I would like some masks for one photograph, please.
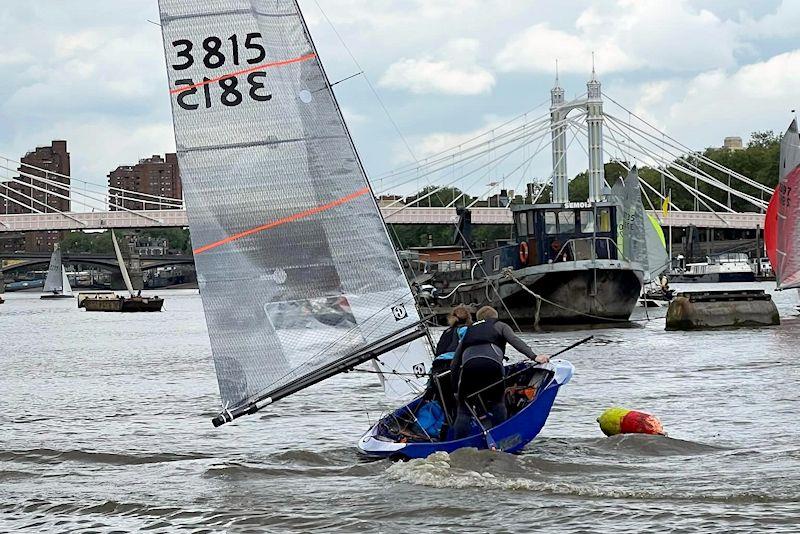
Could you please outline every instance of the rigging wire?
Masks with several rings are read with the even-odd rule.
[[[674,211],[683,211],[672,202],[671,198],[663,195],[649,184],[646,180],[641,180],[641,184],[648,188],[663,201],[666,199]],[[631,166],[627,165],[627,163],[612,156],[608,150],[604,147],[603,151],[608,155],[610,160],[619,163],[627,171],[631,171]],[[609,128],[608,130],[613,140],[614,146],[619,149],[619,141],[617,140],[613,130]]]
[[[736,190],[689,161],[686,154],[676,154],[662,147],[650,139],[643,136],[643,141],[654,145],[656,149],[661,148],[666,153],[674,157],[676,160],[668,160],[663,156],[657,156],[645,147],[635,141],[631,135],[622,131],[628,126],[612,116],[608,115],[609,125],[616,125],[621,134],[636,144],[641,148],[644,155],[654,160],[669,161],[668,165],[677,168],[689,175],[700,179],[701,181],[745,200],[759,209],[764,209],[766,205],[763,200],[743,192]],[[633,131],[642,135],[641,132],[637,131],[634,126]]]
[[[618,129],[617,132],[626,137],[635,146],[628,146],[629,150],[634,150],[642,154],[652,158],[657,162],[660,160],[666,166],[663,173],[692,194],[692,196],[704,205],[709,211],[726,224],[729,224],[713,210],[700,196],[719,206],[729,212],[734,213],[736,211],[717,201],[708,195],[699,190],[688,185],[668,171],[666,167],[672,167],[691,176],[697,177],[693,171],[675,163],[665,159],[660,159],[661,157],[649,153],[634,140]],[[609,131],[613,130],[613,123],[609,123]],[[626,149],[619,145],[618,148],[624,152]],[[707,182],[701,177],[701,181]]]
[[[684,151],[699,159],[710,166],[715,168],[751,186],[771,194],[772,190],[763,184],[734,171],[709,158],[703,154],[688,147],[662,131],[640,116],[626,108],[607,94],[603,93],[604,96],[629,114],[629,117],[634,117],[660,135],[662,143],[673,148]],[[635,130],[646,136],[658,139],[658,137],[639,128],[629,123],[624,125]],[[667,143],[665,139],[669,139],[673,143]]]
[[[446,170],[457,164],[465,164],[490,152],[494,148],[505,145],[527,135],[526,130],[533,130],[527,134],[539,132],[549,132],[549,125],[544,121],[537,121],[524,124],[520,126],[496,136],[492,144],[488,141],[464,148],[459,144],[459,150],[426,162],[408,169],[383,175],[381,179],[386,180],[393,178],[398,178],[406,174],[415,173],[415,179],[421,170],[425,170],[424,177],[440,170]],[[493,143],[511,137],[510,141],[497,145]],[[448,162],[438,167],[434,166],[444,162]],[[479,152],[472,153],[480,148]],[[456,160],[456,155],[461,158]],[[430,170],[431,166],[436,168]]]
[[[453,161],[431,169],[426,169],[422,167],[415,168],[416,173],[412,178],[397,182],[391,183],[387,190],[390,188],[396,188],[432,175],[441,171],[446,171],[454,165],[460,165],[462,173],[459,178],[455,178],[448,183],[454,183],[466,176],[462,172],[468,165],[489,152],[491,148],[485,148],[479,152],[465,156],[461,159],[457,161]],[[531,132],[518,132],[515,130],[516,135],[503,143],[494,147],[509,145],[535,133],[541,133],[537,130]],[[400,202],[396,201],[386,207],[389,207]],[[542,134],[546,134],[546,130],[541,130]],[[444,158],[440,161],[443,161],[448,158]],[[422,174],[418,172],[424,170]],[[480,146],[487,146],[485,144]]]
[[[323,17],[327,22],[349,56],[361,73],[368,86],[396,131],[408,152],[415,161],[417,161],[416,155],[386,106],[367,75],[365,70],[360,64],[330,19],[317,0],[313,0]]]
[[[382,177],[410,172],[412,172],[416,166],[423,165],[428,165],[434,162],[438,162],[448,158],[450,153],[458,149],[457,153],[462,151],[463,146],[488,135],[496,130],[499,130],[521,118],[525,118],[529,114],[536,110],[547,102],[547,99],[529,110],[495,127],[491,130],[487,130],[468,139],[460,141],[458,145],[454,145],[424,158],[415,166],[414,163],[408,163],[382,174],[377,176]],[[550,118],[549,112],[537,117],[496,137],[496,139],[532,124],[549,122]],[[491,141],[489,140],[477,144],[473,147],[483,146]],[[431,158],[440,158],[431,162]]]
[[[456,226],[456,231],[461,237],[462,241],[467,247],[470,253],[483,273],[487,284],[492,287],[504,309],[513,322],[515,327],[518,332],[521,332],[521,328],[513,315],[508,308],[498,289],[489,277],[489,276],[483,265],[483,261],[477,256],[466,238],[461,231],[457,224]]]
[[[503,160],[515,152],[522,149],[525,145],[532,143],[540,139],[541,137],[549,135],[549,129],[545,130],[536,130],[531,133],[524,132],[514,138],[494,147],[495,148],[506,146],[529,137],[527,141],[503,154],[496,159],[483,164],[478,167],[471,170],[456,180],[450,181],[428,193],[415,199],[410,203],[405,204],[396,211],[398,212],[410,207],[447,187],[451,186],[456,181],[471,175],[476,172],[489,166],[495,164],[498,159]],[[384,207],[389,209],[401,201],[395,201]],[[488,149],[470,157],[478,157],[488,152]],[[567,125],[572,119],[566,120],[560,121]],[[432,171],[422,175],[425,176],[434,172]],[[447,167],[440,167],[436,172],[443,169]],[[539,137],[532,137],[538,133]]]

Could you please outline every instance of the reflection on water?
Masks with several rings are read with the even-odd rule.
[[[797,346],[800,336],[795,291],[774,295],[784,320],[779,328],[710,332],[664,332],[663,310],[637,310],[637,327],[592,330],[595,339],[567,354],[576,367],[575,379],[562,390],[544,433],[519,456],[467,450],[400,464],[366,461],[356,454],[354,443],[387,405],[375,376],[350,374],[325,382],[253,416],[215,430],[208,420],[220,408],[200,301],[195,290],[169,293],[164,313],[133,316],[79,312],[74,301],[40,301],[37,294],[10,293],[0,311],[0,429],[0,531],[133,531],[142,528],[171,531],[401,531],[405,530],[615,532],[669,531],[796,532],[800,517],[800,442]],[[651,411],[661,418],[670,437],[636,436],[603,437],[594,419],[612,405]],[[541,352],[553,352],[588,335],[584,331],[524,334]]]

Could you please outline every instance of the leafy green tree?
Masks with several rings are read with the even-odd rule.
[[[476,198],[467,194],[461,196],[463,192],[459,189],[454,187],[443,187],[441,190],[437,191],[441,186],[431,185],[426,187],[414,194],[406,197],[405,203],[410,204],[418,199],[422,199],[416,205],[422,207],[443,207],[455,201],[454,206],[464,206],[469,205]]]
[[[94,232],[72,231],[65,235],[61,242],[61,247],[65,252],[76,253],[111,254],[114,252],[110,231]],[[170,249],[176,249],[186,254],[191,253],[191,241],[188,229],[176,228],[160,228],[144,230],[134,230],[134,233],[140,236],[159,239],[164,237],[168,240]],[[120,239],[123,232],[118,231],[116,236]]]

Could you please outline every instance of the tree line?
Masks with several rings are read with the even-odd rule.
[[[780,136],[772,131],[752,132],[748,142],[743,149],[708,148],[703,152],[704,156],[736,172],[774,189],[778,180]],[[453,244],[455,240],[455,227],[448,225],[390,225],[390,235],[398,248]],[[467,206],[478,199],[456,188],[431,185],[403,199],[406,204],[421,199],[419,205],[424,207]],[[661,170],[645,166],[639,168],[639,177],[661,193],[663,179],[665,192],[671,192],[671,202],[682,210],[694,210],[697,202],[690,192],[668,178],[662,178]],[[92,233],[74,231],[66,235],[62,243],[62,249],[70,252],[113,253],[110,232]],[[175,228],[136,230],[138,236],[168,239],[170,248],[186,253],[191,253],[191,243],[188,229]],[[508,225],[483,225],[473,227],[472,237],[476,247],[491,246],[497,240],[511,237],[511,229]],[[698,181],[696,189],[737,211],[756,211],[755,207],[744,200],[716,188]],[[725,173],[690,157],[691,163],[726,184],[731,183],[738,191],[769,201],[768,195],[729,176]],[[574,176],[569,185],[570,198],[578,201],[588,197],[588,171]],[[613,161],[605,164],[605,175],[609,185],[628,174],[625,166],[631,164]],[[695,177],[673,169],[672,174],[685,183],[695,188]],[[646,207],[660,208],[662,200],[650,191]],[[546,186],[536,202],[545,203],[550,201],[551,186]],[[533,202],[533,198],[518,194],[509,201],[517,203]]]
[[[94,232],[73,231],[66,234],[61,241],[61,249],[66,252],[77,253],[114,254],[110,231]],[[188,229],[176,228],[158,228],[145,230],[135,230],[133,235],[142,238],[167,239],[170,250],[186,254],[191,253],[191,241]],[[117,232],[117,237],[119,241],[122,236],[122,232]]]
[[[739,150],[732,150],[725,148],[708,148],[701,153],[707,158],[735,172],[743,175],[774,190],[777,185],[781,136],[771,131],[752,132],[746,147]],[[453,242],[453,228],[434,225],[395,225],[396,244],[406,247],[449,244]],[[667,177],[662,177],[662,172],[658,169],[642,165],[638,170],[639,177],[657,191],[669,194],[672,204],[683,210],[694,210],[697,204],[700,210],[706,210],[702,203],[697,202],[691,192]],[[435,193],[437,186],[428,186],[419,192],[405,198],[406,203],[425,197],[420,203],[421,206],[441,207],[449,204],[456,198],[455,206],[467,206],[477,199],[455,188],[446,187]],[[769,194],[743,183],[706,163],[687,155],[689,162],[725,184],[754,197],[769,201]],[[698,180],[696,188],[713,199],[739,212],[758,211],[755,207],[747,201],[723,191]],[[510,227],[476,226],[473,231],[473,237],[477,246],[491,246],[495,239],[510,238]],[[570,198],[574,200],[588,199],[588,170],[573,177],[569,184]],[[614,161],[604,164],[606,181],[612,186],[618,179],[626,176],[632,163]],[[517,194],[509,201],[516,203],[550,203],[552,187],[547,185],[537,199]],[[674,169],[670,172],[682,182],[695,189],[695,177]],[[648,190],[648,198],[644,200],[647,208],[661,209],[661,198]],[[708,201],[704,201],[718,212],[721,208]]]

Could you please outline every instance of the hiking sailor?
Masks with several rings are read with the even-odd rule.
[[[549,357],[545,355],[536,355],[528,345],[515,335],[508,325],[498,320],[498,312],[490,306],[483,306],[476,314],[477,321],[468,327],[454,355],[451,367],[452,383],[458,402],[457,415],[454,425],[454,440],[469,436],[472,419],[472,406],[483,406],[489,415],[492,428],[505,421],[507,414],[503,398],[504,392],[504,367],[503,362],[506,344],[510,344],[521,353],[538,363],[548,363]],[[494,386],[471,398],[472,394],[493,384]]]
[[[448,369],[460,341],[466,331],[467,327],[473,324],[472,316],[469,310],[465,305],[461,304],[454,308],[448,318],[449,328],[443,332],[436,347],[435,358],[433,365],[435,367],[438,361],[440,364],[446,360]]]
[[[428,388],[433,392],[433,397],[439,399],[446,410],[452,415],[455,410],[454,395],[449,373],[453,357],[460,341],[467,331],[467,327],[473,323],[472,315],[468,307],[462,304],[454,308],[448,318],[449,328],[443,332],[436,347],[435,354],[431,369],[431,378]]]

